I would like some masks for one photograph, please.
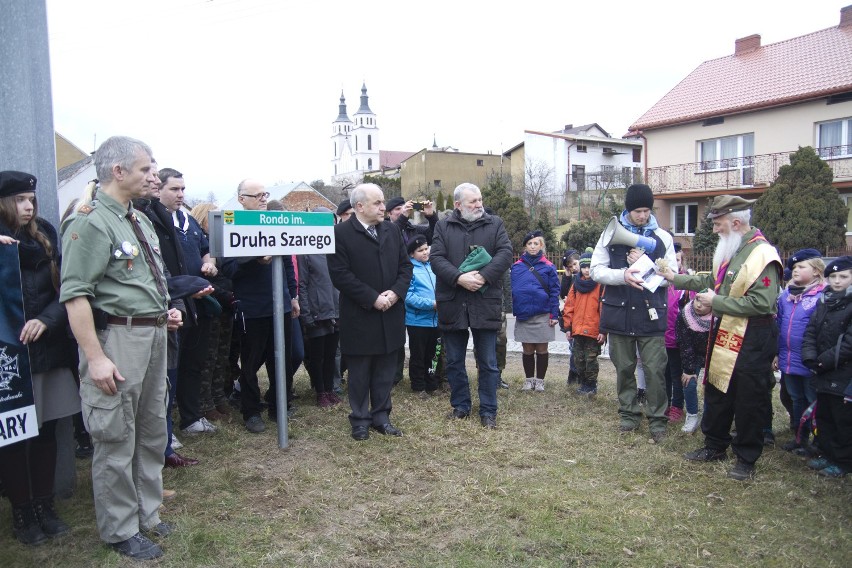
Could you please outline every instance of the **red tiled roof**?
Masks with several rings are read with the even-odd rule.
[[[704,62],[677,85],[631,126],[629,130],[643,130],[719,116],[784,105],[852,90],[852,24],[842,27],[834,27],[765,46],[737,55],[732,55]]]
[[[398,167],[402,162],[416,153],[417,152],[397,151],[389,151],[379,150],[380,158],[380,168],[393,168]]]

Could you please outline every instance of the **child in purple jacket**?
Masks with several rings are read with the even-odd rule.
[[[820,252],[814,249],[805,249],[797,252],[788,260],[792,273],[790,281],[777,300],[777,322],[779,327],[778,354],[775,367],[780,370],[784,384],[793,401],[793,410],[791,416],[791,424],[802,434],[798,441],[796,437],[782,446],[783,449],[804,456],[810,429],[810,422],[800,429],[800,420],[806,408],[816,400],[816,392],[810,376],[811,372],[802,362],[801,353],[802,343],[806,328],[817,306],[820,295],[825,286],[823,275],[825,268]]]

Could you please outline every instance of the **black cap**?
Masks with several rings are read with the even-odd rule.
[[[628,187],[625,197],[625,210],[630,211],[641,208],[653,209],[654,205],[654,199],[652,191],[648,185],[642,184],[634,184]]]
[[[387,201],[386,205],[386,209],[388,212],[392,210],[401,205],[405,204],[405,200],[401,197],[394,197]]]
[[[337,208],[336,213],[339,217],[352,208],[351,204],[348,198],[341,201]]]
[[[824,274],[825,278],[834,273],[852,269],[852,256],[841,256],[829,263],[825,270]]]
[[[421,235],[416,235],[407,245],[407,251],[409,255],[413,254],[415,251],[424,245],[426,245],[428,242],[425,236]]]
[[[528,242],[534,238],[543,236],[543,234],[541,230],[534,230],[536,231],[531,231],[527,233],[524,237],[522,245],[525,246]]]
[[[28,173],[17,171],[2,171],[0,174],[0,197],[5,197],[28,192],[35,192],[37,183],[36,177]]]

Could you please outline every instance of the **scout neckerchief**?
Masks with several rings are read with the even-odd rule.
[[[720,391],[727,392],[736,361],[739,354],[748,325],[748,318],[724,314],[721,320],[707,371],[707,380]],[[742,298],[763,271],[766,266],[774,261],[781,265],[780,257],[759,230],[755,230],[755,236],[748,241],[747,245],[757,242],[756,246],[739,269],[728,294],[732,298]],[[726,276],[729,262],[724,262],[717,270],[715,290],[718,292]]]

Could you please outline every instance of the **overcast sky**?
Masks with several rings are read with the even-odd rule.
[[[436,143],[466,152],[499,153],[521,142],[524,130],[556,131],[565,125],[595,122],[617,137],[701,62],[733,54],[734,40],[757,32],[765,45],[838,25],[840,9],[851,0],[716,0],[711,2],[618,0],[578,2],[567,0],[504,2],[467,0],[415,2],[316,0],[47,0],[55,129],[87,152],[111,135],[130,135],[149,142],[160,165],[184,171],[189,196],[203,197],[213,190],[221,202],[232,196],[240,179],[255,176],[271,186],[275,182],[331,180],[331,124],[337,116],[341,88],[346,98],[350,119],[358,108],[361,83],[366,82],[371,110],[377,115],[380,149],[416,151]]]

